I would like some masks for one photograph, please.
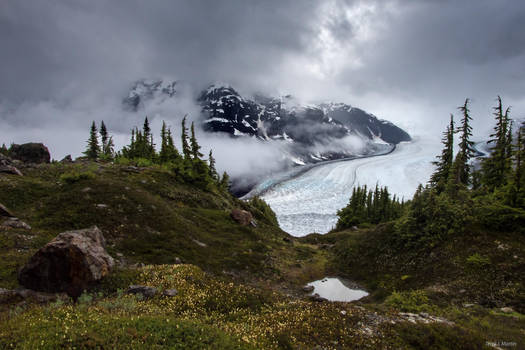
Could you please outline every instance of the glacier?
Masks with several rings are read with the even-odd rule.
[[[410,142],[401,142],[394,151],[386,155],[322,163],[309,168],[298,167],[285,174],[277,174],[258,185],[250,195],[258,194],[269,204],[276,214],[280,225],[283,230],[294,236],[303,236],[313,232],[320,233],[327,233],[334,227],[337,221],[337,211],[347,205],[353,187],[357,185],[366,185],[373,188],[377,184],[381,186],[388,186],[390,192],[400,198],[411,199],[419,183],[425,184],[434,170],[432,162],[440,151],[440,144],[431,140],[420,138],[415,138]]]

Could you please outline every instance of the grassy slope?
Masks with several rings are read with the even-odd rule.
[[[89,227],[95,225],[102,229],[107,240],[110,254],[122,253],[129,262],[150,264],[173,263],[177,256],[187,263],[193,263],[211,271],[234,270],[261,273],[271,250],[285,244],[282,239],[286,234],[264,217],[255,209],[225,194],[202,191],[196,188],[178,183],[169,172],[159,168],[142,170],[139,174],[126,172],[124,167],[88,164],[84,165],[49,165],[25,170],[25,177],[0,176],[0,201],[33,227],[32,234],[37,236],[26,241],[12,234],[0,233],[4,249],[1,255],[10,257],[9,262],[3,260],[0,264],[8,264],[0,268],[4,286],[16,283],[8,275],[36,249],[62,231]],[[249,209],[256,217],[259,227],[241,226],[229,217],[230,210],[235,207]],[[70,184],[59,180],[62,173],[87,173],[96,175]],[[20,252],[7,248],[18,247]]]
[[[428,260],[428,252],[405,257],[403,250],[395,251],[388,241],[388,229],[367,232],[342,232],[284,242],[286,235],[258,210],[225,194],[203,191],[176,181],[169,172],[159,168],[144,169],[139,173],[127,172],[125,167],[87,163],[82,165],[50,165],[24,170],[25,177],[0,176],[0,201],[33,227],[32,232],[0,229],[0,287],[17,288],[16,271],[34,252],[61,231],[98,225],[105,232],[109,251],[114,257],[122,254],[129,263],[172,264],[177,256],[190,265],[149,265],[142,269],[118,269],[77,306],[68,303],[43,306],[25,305],[0,312],[0,347],[36,348],[77,347],[123,347],[146,348],[165,346],[176,348],[311,348],[317,345],[327,348],[448,348],[461,345],[465,349],[481,348],[487,338],[481,331],[486,326],[514,340],[523,327],[522,315],[500,315],[480,306],[465,310],[452,307],[448,297],[430,298],[429,308],[402,295],[402,305],[383,303],[383,298],[394,290],[407,291],[445,285],[451,292],[462,286],[446,281],[457,281],[451,268],[470,256],[472,250],[462,250],[460,256],[453,255],[457,241],[446,249],[436,248],[434,260]],[[326,274],[342,274],[366,284],[375,296],[363,309],[346,303],[315,303],[284,295],[296,295],[301,284]],[[417,311],[431,311],[454,319],[460,327],[437,325],[414,325],[395,321],[398,310]],[[173,299],[158,298],[142,300],[120,294],[128,285],[142,283],[161,288],[176,287],[180,293]],[[519,259],[498,261],[489,248],[478,253],[483,257],[488,254],[491,263],[508,264],[513,276],[520,275],[523,246],[511,238],[507,240],[498,236],[507,253],[518,253]],[[257,228],[240,226],[228,216],[232,207],[246,208],[254,213],[258,223]],[[89,173],[95,175],[70,183],[59,180],[64,173]],[[231,281],[230,275],[241,277],[245,284]],[[476,282],[475,275],[463,285]],[[480,236],[480,243],[491,241]]]
[[[331,269],[362,283],[373,293],[367,301],[381,310],[394,308],[399,310],[413,312],[428,312],[445,317],[468,331],[456,346],[464,345],[473,339],[488,341],[502,340],[517,343],[517,348],[524,348],[525,344],[522,340],[525,333],[525,245],[522,234],[516,233],[488,231],[479,227],[469,227],[463,235],[450,238],[432,247],[407,247],[394,238],[392,224],[386,224],[367,230],[333,232],[324,236],[312,236],[304,238],[304,242],[320,244],[332,244],[333,259],[330,263]],[[424,348],[428,346],[420,335],[427,333],[401,327],[395,333],[403,335],[404,339]],[[499,310],[506,305],[517,311],[508,315]]]

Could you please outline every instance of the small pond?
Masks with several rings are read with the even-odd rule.
[[[355,288],[351,288],[346,285],[338,278],[332,277],[328,277],[320,280],[314,281],[307,284],[308,286],[312,286],[315,288],[311,294],[317,294],[321,297],[325,298],[330,301],[338,301],[347,302],[357,300],[362,298],[368,295],[369,293],[361,289]]]

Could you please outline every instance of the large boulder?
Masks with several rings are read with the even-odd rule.
[[[18,278],[20,284],[32,290],[48,292],[66,292],[74,298],[78,297],[87,286],[99,280],[108,274],[114,265],[114,260],[107,252],[105,248],[105,240],[100,230],[95,226],[87,229],[63,232],[33,255],[28,263],[19,271]]]
[[[50,154],[48,148],[44,144],[40,143],[28,143],[20,145],[14,144],[10,146],[9,152],[9,156],[13,159],[19,160],[28,163],[34,163],[38,164],[43,163],[50,163]]]
[[[256,226],[251,213],[247,211],[239,209],[233,209],[230,214],[230,215],[235,221],[244,226],[251,224],[252,226]]]

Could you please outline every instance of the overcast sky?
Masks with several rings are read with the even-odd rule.
[[[227,82],[245,92],[290,93],[307,102],[334,100],[349,103],[396,123],[414,134],[431,134],[439,136],[449,117],[467,96],[471,98],[476,130],[480,136],[492,126],[490,108],[499,93],[505,104],[513,106],[513,117],[525,117],[525,2],[516,0],[474,0],[470,1],[422,0],[389,1],[225,0],[149,1],[135,0],[110,1],[40,0],[36,1],[2,0],[0,7],[0,142],[42,141],[49,144],[56,159],[82,148],[90,121],[104,119],[109,126],[119,130],[129,130],[136,122],[120,111],[119,103],[133,81],[142,78],[170,77],[188,82],[197,89],[215,81]]]

